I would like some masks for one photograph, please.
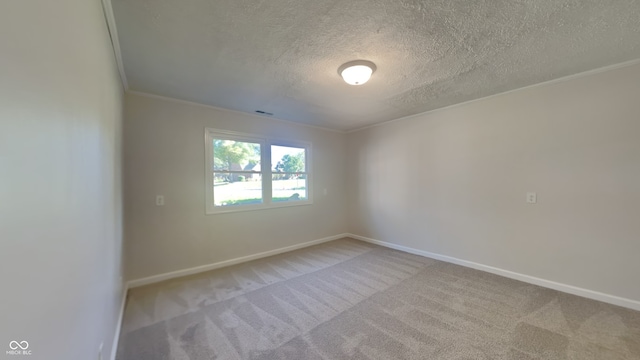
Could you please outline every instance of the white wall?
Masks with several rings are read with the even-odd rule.
[[[349,202],[350,232],[363,236],[622,297],[639,300],[640,246],[640,64],[518,91],[361,130],[348,135]],[[538,193],[538,204],[525,204],[525,194],[530,191]]]
[[[11,340],[28,341],[32,360],[97,359],[98,346],[104,341],[104,358],[109,358],[122,296],[121,271],[122,224],[121,153],[122,86],[119,79],[100,1],[70,0],[0,1],[0,352],[4,359]]]
[[[127,279],[136,279],[255,254],[343,233],[347,231],[345,179],[345,134],[288,123],[268,118],[172,100],[127,93],[125,104],[125,163]],[[263,136],[312,142],[313,205],[211,215],[205,215],[205,168],[204,131],[205,127],[255,134]],[[165,195],[164,207],[155,206],[155,195]],[[328,195],[322,194],[326,187]]]

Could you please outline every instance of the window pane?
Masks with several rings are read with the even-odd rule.
[[[260,144],[258,143],[234,141],[235,140],[213,139],[214,167],[212,170],[217,171],[221,170],[232,171],[251,171],[253,170],[260,171],[259,167],[260,161]],[[255,169],[256,165],[259,166],[257,170]]]
[[[292,201],[307,200],[307,184],[306,175],[286,174],[274,174],[272,180],[272,202],[283,202]]]
[[[214,173],[214,206],[228,206],[254,204],[258,204],[262,203],[262,187],[261,174],[239,173],[230,172],[232,173]]]
[[[271,164],[273,172],[306,172],[306,164],[305,149],[303,148],[271,145]]]

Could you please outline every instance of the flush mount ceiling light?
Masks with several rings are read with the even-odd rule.
[[[370,78],[373,73],[376,69],[376,66],[373,62],[364,60],[356,60],[344,64],[338,68],[338,72],[345,82],[351,85],[361,85],[367,82]]]

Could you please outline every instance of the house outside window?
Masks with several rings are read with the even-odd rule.
[[[206,177],[206,213],[211,214],[311,204],[311,181],[310,162],[311,144],[304,142],[270,139],[248,134],[225,131],[207,128],[205,134],[206,161],[205,165]]]

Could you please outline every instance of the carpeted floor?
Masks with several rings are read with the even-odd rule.
[[[640,359],[640,313],[482,272],[349,239],[345,239],[239,265],[131,290],[129,296],[117,356],[117,360],[292,359],[469,359],[574,359],[579,360]]]

